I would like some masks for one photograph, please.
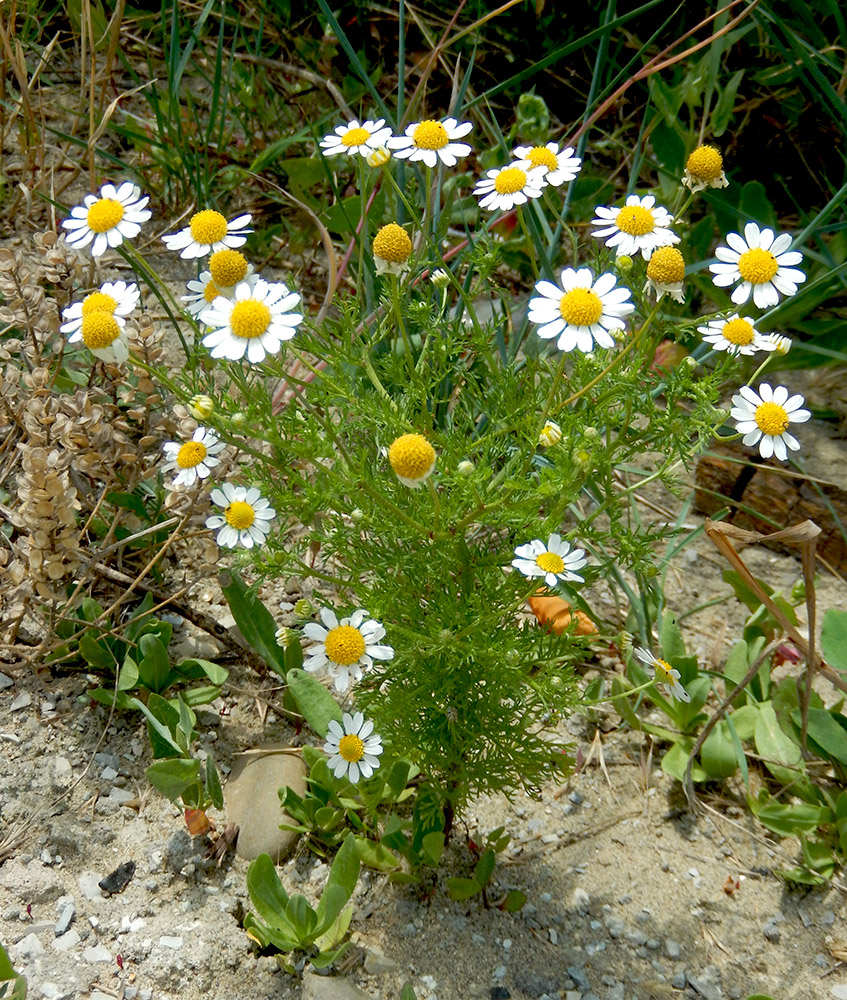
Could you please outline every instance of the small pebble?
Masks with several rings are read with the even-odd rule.
[[[674,989],[681,990],[685,988],[687,979],[685,972],[680,972],[675,974],[671,981],[671,984]]]
[[[21,692],[14,700],[9,707],[9,712],[13,712],[21,710],[28,707],[32,704],[32,696],[27,692]]]
[[[672,939],[667,939],[665,942],[665,951],[668,957],[674,959],[680,958],[681,952],[680,945]]]

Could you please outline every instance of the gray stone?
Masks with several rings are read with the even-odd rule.
[[[251,861],[263,853],[269,854],[277,864],[291,852],[297,839],[297,833],[279,830],[280,823],[293,823],[292,819],[281,809],[278,794],[279,787],[291,786],[300,796],[305,793],[306,766],[298,753],[285,752],[282,744],[260,748],[259,752],[237,754],[224,792],[228,819],[238,825],[239,829],[236,851],[239,856]]]
[[[679,944],[673,939],[666,939],[665,944],[665,952],[670,959],[679,959],[681,955],[681,949]]]
[[[0,690],[3,690],[13,686],[14,684],[14,680],[0,671]]]
[[[120,769],[120,760],[119,755],[103,751],[99,751],[94,756],[94,762],[102,766],[110,766],[117,771]]]
[[[311,972],[303,974],[301,1000],[370,1000],[369,995],[343,977],[331,976],[319,976]]]
[[[685,988],[687,980],[685,972],[679,972],[672,977],[671,984],[674,989],[681,990]]]
[[[71,930],[59,937],[54,939],[52,943],[52,950],[59,952],[70,951],[81,942],[81,938],[79,934],[76,930]]]
[[[397,963],[388,957],[377,948],[371,946],[366,949],[366,953],[364,963],[364,968],[367,973],[371,975],[381,975],[396,970],[398,967]]]
[[[92,964],[102,962],[112,962],[112,956],[109,950],[102,943],[89,947],[84,950],[82,954],[83,961]]]
[[[25,903],[43,903],[52,901],[64,894],[64,888],[50,869],[43,866],[40,860],[24,864],[21,860],[13,858],[0,867],[0,889],[5,889],[16,898]]]
[[[519,970],[514,973],[514,986],[531,998],[539,998],[545,994],[556,996],[561,988],[557,980],[529,971]]]
[[[137,799],[137,794],[133,791],[115,786],[113,786],[110,791],[109,798],[111,801],[116,802],[121,805]]]
[[[110,766],[106,766],[103,770],[101,774],[101,779],[105,781],[110,782],[118,777],[118,771]]]
[[[577,966],[571,966],[567,968],[568,975],[576,984],[580,990],[587,990],[591,989],[589,980],[582,969]]]
[[[104,899],[99,883],[103,876],[88,870],[79,875],[78,884],[82,892],[86,899],[94,901]]]
[[[591,900],[587,891],[579,887],[572,892],[571,901],[573,908],[581,912],[585,912],[590,905]]]
[[[847,1000],[847,984],[839,984],[831,987],[830,994],[832,1000]]]
[[[75,915],[75,904],[73,899],[66,897],[58,909],[58,918],[54,927],[54,935],[58,937],[62,936],[68,929]]]
[[[32,702],[32,695],[28,692],[22,692],[12,702],[9,707],[9,712],[15,712],[31,706]]]
[[[11,950],[19,957],[33,959],[38,957],[44,954],[44,948],[38,936],[34,933],[30,933],[14,945]]]
[[[168,949],[177,950],[182,948],[183,942],[182,937],[176,936],[161,936],[159,939],[159,945]]]
[[[715,967],[710,966],[701,974],[695,975],[689,973],[688,980],[689,985],[705,1000],[722,1000],[723,994],[721,987],[718,982]]]
[[[762,929],[766,939],[774,943],[778,943],[780,941],[781,935],[779,928],[773,923],[769,921],[765,923]]]

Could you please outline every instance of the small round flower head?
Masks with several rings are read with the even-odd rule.
[[[210,516],[205,523],[208,528],[218,530],[217,542],[220,547],[233,548],[240,544],[247,549],[263,544],[270,529],[270,522],[276,515],[275,510],[269,506],[269,501],[261,497],[260,491],[254,487],[248,488],[225,483],[219,488],[213,489],[210,494],[212,502],[223,508],[223,514]]]
[[[701,191],[708,187],[715,188],[722,188],[729,185],[723,170],[723,162],[721,154],[716,147],[708,145],[699,145],[689,156],[687,160],[684,175],[681,182],[693,192]]]
[[[426,120],[411,124],[407,127],[403,136],[394,136],[387,141],[387,146],[394,151],[397,158],[407,158],[411,161],[422,161],[427,167],[434,167],[439,160],[449,167],[455,166],[458,158],[470,155],[471,147],[467,144],[455,141],[464,137],[473,129],[470,122],[458,123],[457,119],[451,117],[442,121]]]
[[[253,272],[253,268],[246,258],[240,251],[227,248],[213,253],[209,259],[208,266],[212,281],[223,294],[249,278]]]
[[[77,302],[64,309],[62,315],[65,321],[60,328],[60,332],[69,334],[69,344],[82,339],[81,329],[84,317],[93,312],[103,312],[122,317],[129,315],[139,302],[139,291],[136,284],[119,281],[104,283],[99,290],[88,295],[81,302]]]
[[[448,271],[444,269],[434,269],[430,275],[430,282],[437,288],[442,289],[447,287],[450,283],[450,276]]]
[[[733,395],[730,414],[736,422],[736,428],[743,436],[742,440],[745,445],[752,446],[758,443],[760,455],[766,459],[774,456],[781,461],[787,461],[787,448],[794,451],[799,450],[800,444],[788,431],[789,424],[807,422],[811,416],[810,410],[802,408],[805,399],[799,394],[790,396],[787,388],[778,385],[774,390],[768,383],[761,383],[758,393],[748,386],[742,386],[737,394]]]
[[[391,159],[392,155],[389,149],[385,146],[381,146],[367,154],[365,158],[369,166],[373,168],[380,168],[387,164]]]
[[[210,396],[203,394],[196,394],[187,402],[187,407],[192,417],[196,420],[201,421],[206,420],[210,417],[214,410],[214,401]]]
[[[310,672],[326,672],[334,682],[335,689],[340,693],[347,692],[351,682],[361,681],[364,669],[372,669],[374,660],[391,660],[394,655],[393,647],[379,643],[386,636],[385,628],[378,622],[370,619],[365,609],[357,609],[350,616],[339,621],[331,608],[321,608],[320,615],[322,625],[312,622],[303,626],[303,633],[316,644],[307,649],[303,668]]]
[[[570,146],[561,151],[558,143],[552,141],[543,146],[518,146],[513,151],[513,156],[518,160],[528,164],[530,168],[542,168],[544,172],[544,180],[549,186],[557,187],[564,183],[572,181],[576,178],[581,168],[582,160],[576,156],[574,151]]]
[[[665,685],[670,695],[677,700],[690,703],[690,696],[680,682],[680,673],[666,661],[657,657],[642,647],[634,647],[633,651],[640,661],[649,666],[653,667],[659,681]]]
[[[379,765],[379,757],[383,751],[381,738],[373,732],[373,721],[365,720],[362,713],[357,712],[353,714],[343,713],[341,725],[333,719],[329,723],[324,752],[329,755],[328,766],[337,778],[346,778],[353,784],[357,783],[360,776],[368,780]]]
[[[558,443],[562,438],[562,432],[560,427],[555,421],[547,420],[539,434],[539,445],[543,448],[548,448]]]
[[[532,168],[525,164],[513,164],[487,171],[486,176],[477,183],[473,194],[480,197],[480,207],[488,210],[507,211],[516,206],[524,204],[530,199],[540,197],[546,184],[545,171],[542,167]]]
[[[788,353],[793,343],[789,337],[775,333],[764,334],[764,339],[773,345],[773,349],[777,354],[784,355]]]
[[[142,197],[140,188],[130,182],[125,182],[116,188],[111,184],[106,184],[101,188],[100,195],[89,194],[84,198],[83,205],[71,209],[71,217],[62,222],[62,227],[67,230],[66,241],[77,250],[92,244],[91,251],[94,257],[100,257],[108,247],[116,248],[126,239],[132,239],[138,235],[142,224],[151,218],[151,211],[145,208],[149,200],[147,196]]]
[[[806,275],[794,266],[804,260],[800,251],[788,251],[792,237],[786,232],[776,237],[772,229],[760,229],[758,225],[751,222],[744,227],[744,237],[736,233],[728,233],[726,240],[729,247],[717,246],[715,253],[719,263],[709,265],[715,286],[724,287],[738,283],[731,296],[731,300],[738,305],[745,303],[752,297],[755,305],[762,310],[776,305],[781,294],[787,297],[796,294],[798,285],[806,280]]]
[[[199,479],[207,478],[211,474],[211,469],[218,465],[220,460],[215,456],[226,447],[219,439],[213,430],[201,426],[195,430],[191,440],[186,442],[166,442],[163,447],[166,459],[161,471],[178,470],[174,480],[174,486],[191,486]]]
[[[282,342],[292,339],[295,329],[303,320],[303,315],[290,311],[301,302],[299,294],[290,291],[283,282],[271,283],[258,279],[254,282],[244,281],[236,286],[233,297],[218,296],[209,307],[200,313],[199,320],[213,329],[203,337],[203,343],[210,351],[212,357],[239,360],[246,358],[252,365],[261,362],[266,355],[279,353]]]
[[[409,261],[412,251],[412,243],[410,237],[402,227],[395,223],[389,223],[378,230],[372,242],[372,246],[377,274],[389,273],[399,274],[409,269],[410,265]]]
[[[713,350],[725,351],[730,355],[743,355],[750,356],[759,351],[775,351],[776,345],[768,336],[758,333],[752,320],[740,316],[736,313],[725,320],[714,320],[698,328],[704,342],[710,344]]]
[[[391,127],[385,127],[385,119],[369,120],[360,123],[356,120],[337,126],[332,134],[325,136],[319,143],[324,156],[332,156],[345,153],[351,156],[357,154],[366,157],[385,145],[392,133]]]
[[[187,227],[177,233],[168,235],[162,237],[168,249],[180,251],[180,258],[193,259],[225,249],[235,249],[242,246],[246,243],[248,233],[253,232],[248,227],[253,217],[249,214],[244,214],[230,221],[216,211],[207,209],[193,215]]]
[[[576,572],[587,564],[584,550],[577,548],[571,549],[570,543],[562,538],[558,533],[553,533],[546,544],[538,539],[516,548],[512,566],[528,578],[542,577],[550,588],[555,586],[558,581],[571,581],[584,582],[584,578]]]
[[[595,238],[602,239],[606,236],[605,246],[616,248],[616,255],[634,256],[640,252],[644,260],[649,260],[654,250],[660,247],[679,243],[679,237],[669,228],[673,220],[671,214],[663,206],[657,206],[652,194],[641,198],[636,195],[629,195],[623,208],[598,207],[592,225],[605,227],[592,233]]]
[[[288,649],[297,636],[294,630],[288,627],[282,626],[276,630],[275,637],[278,645],[284,649]]]
[[[644,287],[645,292],[649,289],[654,290],[658,302],[667,292],[676,302],[684,302],[683,284],[685,275],[685,262],[681,252],[674,247],[666,246],[655,250],[651,256],[646,269],[647,280]]]
[[[400,482],[412,488],[418,488],[430,475],[435,467],[436,455],[434,448],[421,434],[412,433],[403,435],[394,440],[388,450],[389,461]]]
[[[576,348],[585,353],[591,352],[595,344],[605,348],[613,347],[615,341],[609,331],[623,329],[625,325],[623,318],[633,312],[635,307],[630,300],[630,289],[616,286],[616,277],[610,273],[601,274],[595,281],[589,268],[566,268],[561,273],[561,288],[544,279],[536,283],[535,290],[538,296],[529,301],[529,320],[540,325],[536,333],[543,339],[558,338],[557,345],[560,351],[569,352]]]
[[[123,316],[100,310],[95,310],[83,315],[79,330],[69,338],[69,342],[81,340],[90,351],[100,360],[112,363],[123,363],[129,358],[129,348],[124,330],[125,322]]]

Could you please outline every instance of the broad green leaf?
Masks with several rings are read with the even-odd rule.
[[[289,898],[280,880],[270,855],[262,854],[248,865],[246,883],[251,902],[262,919],[273,928],[290,929],[284,917]]]
[[[226,668],[208,660],[195,658],[191,658],[181,661],[174,669],[179,675],[187,680],[199,679],[206,676],[213,686],[221,686],[227,679],[229,672]]]
[[[827,757],[847,766],[847,731],[837,722],[832,713],[824,709],[809,707],[807,715],[807,734],[809,742],[818,745],[812,748],[818,751],[820,756]],[[792,721],[800,728],[802,727],[802,711],[798,708],[791,712]]]
[[[768,702],[761,705],[754,733],[756,748],[769,771],[782,783],[788,785],[800,779],[801,775],[796,767],[801,761],[801,748],[789,738],[780,727],[772,704]]]
[[[128,691],[138,686],[139,676],[139,671],[137,663],[132,656],[128,655],[124,659],[123,664],[119,672],[118,685],[118,691]]]
[[[417,1000],[415,991],[412,985],[409,981],[406,981],[401,989],[400,1000]]]
[[[185,791],[200,781],[200,761],[193,759],[174,758],[155,762],[147,768],[145,773],[148,781],[170,801],[176,802]]]
[[[832,814],[829,809],[804,803],[792,803],[784,804],[772,798],[763,790],[757,799],[748,795],[748,803],[752,812],[769,829],[783,836],[796,836],[801,832],[812,832]]]
[[[165,689],[168,676],[170,672],[170,663],[166,647],[157,635],[147,634],[142,636],[139,642],[140,658],[138,665],[139,679],[141,684],[148,689],[157,693],[162,693]]]
[[[847,671],[847,611],[831,608],[824,613],[821,634],[821,648],[827,663],[836,670]]]
[[[494,870],[496,862],[496,856],[494,850],[488,848],[481,856],[475,867],[474,875],[476,880],[481,886],[485,886],[488,882]]]
[[[804,863],[814,872],[828,879],[832,876],[837,866],[837,858],[829,845],[821,841],[801,837],[802,854]]]
[[[148,738],[150,742],[154,758],[162,758],[181,757],[183,751],[172,735],[176,730],[179,724],[179,711],[166,700],[155,694],[151,694],[147,706],[137,698],[132,698],[132,707],[140,711],[146,716],[148,725]]]
[[[101,687],[88,692],[89,697],[97,702],[111,707],[113,705],[120,710],[130,710],[135,707],[133,703],[134,699],[130,698],[125,692],[119,692],[115,693],[113,689],[106,689]]]
[[[355,837],[361,863],[366,867],[385,872],[395,871],[400,867],[401,859],[386,847],[362,836]]]
[[[684,738],[675,743],[662,759],[661,766],[663,772],[681,782],[684,778],[689,756],[694,744],[693,738]],[[691,773],[693,781],[700,782],[708,780],[709,776],[694,760]]]
[[[447,879],[447,886],[448,894],[452,900],[457,901],[468,899],[482,891],[482,887],[476,879],[460,877],[452,877]]]
[[[327,931],[315,938],[314,944],[322,954],[332,952],[341,942],[349,928],[353,912],[353,905],[351,904],[344,908]]]
[[[749,669],[748,648],[746,641],[742,639],[735,643],[728,654],[722,671],[727,687],[728,693],[736,687],[744,677]],[[741,703],[740,699],[744,698],[744,694],[739,694],[739,705]]]
[[[723,87],[719,89],[718,101],[712,114],[710,124],[710,130],[713,137],[718,138],[725,133],[732,116],[738,89],[745,70],[741,69],[737,71]]]
[[[318,919],[321,924],[330,924],[353,894],[359,877],[360,865],[359,852],[355,836],[351,833],[345,839],[332,864],[326,887],[317,908]],[[329,897],[331,890],[340,892],[340,904]]]
[[[527,898],[525,894],[519,890],[511,890],[500,905],[500,909],[506,912],[518,912],[525,904]]]
[[[437,866],[441,858],[444,849],[445,837],[443,832],[432,832],[425,835],[422,839],[422,844],[421,855],[425,862],[433,866]]]
[[[303,894],[295,894],[289,898],[285,913],[286,918],[294,931],[298,941],[302,944],[310,944],[319,929],[319,923],[316,913]]]
[[[15,971],[4,947],[0,943],[0,995],[7,1000],[26,1000],[27,990],[27,981],[25,977]]]
[[[612,705],[624,721],[628,723],[632,729],[637,730],[641,728],[641,723],[632,706],[625,692],[626,688],[618,676],[612,679],[611,692],[611,701]]]
[[[700,756],[701,765],[710,778],[717,779],[726,778],[734,774],[738,767],[735,749],[730,733],[725,721],[721,720],[708,735],[701,749]]]
[[[236,622],[245,640],[273,671],[284,677],[286,672],[284,651],[276,642],[276,625],[272,616],[261,600],[248,588],[236,570],[224,570],[219,575],[220,584]]]
[[[731,714],[732,722],[739,737],[743,741],[749,741],[754,739],[755,727],[758,716],[759,709],[757,704],[750,703],[734,710]]]
[[[196,707],[205,705],[214,701],[220,696],[221,688],[216,685],[205,685],[182,691],[181,696],[188,707]]]
[[[261,922],[256,920],[252,913],[245,916],[243,925],[248,937],[264,948],[271,944],[281,951],[286,952],[292,951],[299,947],[299,943],[294,936],[293,931],[287,924],[283,927],[270,927]]]
[[[94,671],[114,671],[116,664],[114,656],[102,640],[96,640],[89,634],[84,634],[79,641],[79,650],[80,654]]]
[[[312,675],[301,669],[290,670],[286,676],[287,684],[300,712],[315,732],[325,739],[330,721],[334,720],[340,723],[342,719],[342,713],[338,704],[328,690]]]
[[[352,942],[345,942],[336,949],[320,953],[310,959],[310,963],[317,969],[326,968],[339,960],[352,946]]]
[[[223,795],[220,780],[213,756],[210,751],[206,757],[205,780],[205,787],[206,793],[214,806],[218,809],[223,809]]]
[[[680,630],[676,620],[672,613],[666,609],[662,617],[660,637],[661,651],[661,657],[669,661],[676,658],[686,657],[686,651]]]

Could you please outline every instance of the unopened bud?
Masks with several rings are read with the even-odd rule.
[[[590,440],[599,438],[599,434],[598,430],[593,426],[588,426],[583,431],[585,438]]]
[[[230,419],[232,424],[237,427],[242,427],[246,425],[248,418],[247,414],[243,411],[239,411],[231,415]]]
[[[214,410],[214,401],[210,396],[202,394],[195,394],[188,402],[187,406],[190,413],[193,418],[199,421],[205,421],[210,417]]]
[[[618,272],[622,274],[627,274],[633,269],[633,258],[627,255],[621,255],[616,258],[615,267]]]
[[[351,512],[350,517],[353,522],[357,524],[361,522],[364,518],[364,512],[360,508],[356,508]]]
[[[391,160],[392,154],[386,147],[382,146],[367,154],[366,158],[367,164],[373,168],[378,168],[383,166]]]
[[[558,443],[562,438],[562,432],[560,426],[553,421],[547,421],[539,434],[539,444],[541,447],[548,448]]]
[[[312,604],[307,598],[301,598],[295,602],[294,609],[294,613],[297,617],[305,619],[312,616],[314,609]]]
[[[276,631],[275,635],[277,643],[282,649],[288,649],[295,637],[294,632],[291,628],[285,627],[281,627]]]
[[[475,467],[471,461],[467,460],[462,460],[457,467],[457,473],[463,477],[467,477],[473,474]]]
[[[447,287],[450,282],[450,277],[448,272],[444,269],[436,269],[431,273],[430,278],[431,283],[436,287],[441,289]]]

